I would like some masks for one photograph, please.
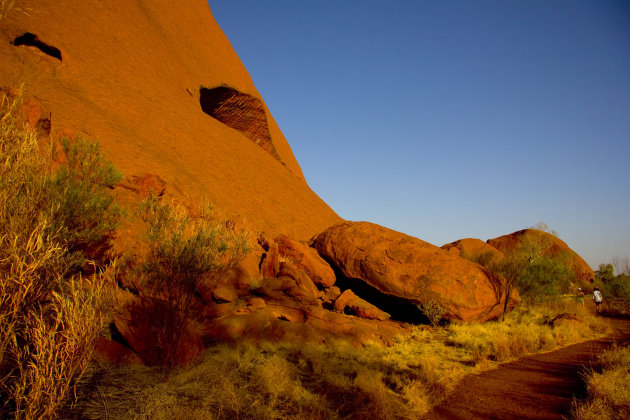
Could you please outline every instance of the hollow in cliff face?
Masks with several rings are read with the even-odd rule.
[[[226,125],[240,132],[264,150],[280,161],[280,158],[272,142],[263,103],[257,98],[226,86],[220,86],[213,88],[200,87],[200,106],[205,113]]]

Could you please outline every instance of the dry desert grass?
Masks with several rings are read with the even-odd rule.
[[[84,238],[101,240],[110,228],[99,223],[101,219],[108,220],[108,215],[102,212],[111,202],[102,192],[108,188],[84,178],[69,165],[52,172],[52,148],[40,143],[34,130],[23,124],[20,115],[20,97],[12,98],[2,94],[0,98],[0,418],[48,418],[57,416],[60,408],[70,397],[74,385],[88,366],[96,338],[100,335],[105,321],[104,308],[108,306],[110,270],[106,270],[89,276],[81,275],[79,268],[86,263]],[[69,153],[69,161],[78,155]],[[89,149],[93,145],[80,143]]]
[[[93,364],[91,377],[82,384],[82,396],[72,415],[84,418],[221,418],[320,419],[353,418],[370,419],[419,418],[447,395],[464,375],[495,367],[499,363],[523,354],[549,350],[565,345],[601,336],[606,332],[606,325],[602,320],[590,315],[587,309],[569,298],[550,304],[521,307],[508,314],[506,321],[471,325],[452,325],[441,330],[419,325],[409,336],[399,338],[393,346],[371,343],[358,348],[343,341],[336,341],[325,344],[268,342],[256,345],[244,342],[237,345],[221,345],[208,349],[202,360],[192,366],[167,373],[161,369],[145,367],[116,367]],[[570,311],[580,322],[556,322],[554,327],[549,321],[559,315]]]
[[[588,399],[581,403],[576,403],[572,411],[575,419],[582,420],[589,420],[593,419],[602,420],[625,419],[630,418],[630,347],[614,347],[600,355],[600,360],[603,365],[603,372],[591,371],[586,378],[588,393]]]

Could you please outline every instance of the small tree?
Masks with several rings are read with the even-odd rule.
[[[159,333],[163,338],[161,345],[165,364],[172,366],[177,362],[176,358],[183,334],[188,324],[192,319],[193,298],[203,279],[212,276],[216,279],[240,262],[249,250],[249,233],[244,231],[237,232],[211,217],[211,207],[202,208],[200,216],[193,218],[184,207],[159,201],[156,197],[151,196],[141,203],[140,209],[144,220],[148,225],[148,236],[149,251],[145,262],[140,268],[140,272],[151,293],[158,296],[166,305],[162,329]]]
[[[437,327],[439,323],[444,315],[446,311],[439,303],[431,299],[429,300],[418,304],[418,307],[429,320],[433,327]]]
[[[521,255],[517,253],[513,253],[501,259],[494,259],[489,262],[487,268],[495,274],[503,278],[502,287],[503,294],[505,297],[502,319],[504,321],[511,296],[514,289],[519,287],[524,275],[529,267],[530,263],[529,257],[525,255]]]
[[[556,231],[550,228],[547,223],[540,221],[542,222],[540,222],[533,226],[529,227],[529,229],[533,229],[542,231],[550,234],[556,237],[559,237],[559,233]]]
[[[605,284],[610,281],[614,278],[614,266],[611,264],[600,264],[598,270],[595,270],[595,278]]]

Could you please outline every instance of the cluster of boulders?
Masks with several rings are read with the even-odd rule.
[[[427,302],[443,307],[443,319],[458,322],[483,321],[498,317],[503,309],[505,296],[501,280],[476,264],[418,239],[366,222],[345,222],[331,227],[307,243],[294,240],[285,235],[270,238],[260,235],[254,250],[236,268],[220,279],[208,278],[201,282],[190,304],[194,320],[182,326],[178,343],[168,348],[178,363],[189,363],[207,346],[217,342],[235,341],[241,339],[272,339],[324,342],[332,337],[342,337],[356,343],[369,341],[393,342],[395,335],[408,333],[411,324],[425,323],[426,319],[419,308]],[[124,291],[121,308],[112,325],[112,337],[123,346],[104,341],[99,344],[100,354],[111,360],[131,360],[135,357],[150,365],[159,364],[165,357],[167,337],[159,330],[169,319],[161,314],[166,310],[156,295],[135,293]],[[514,293],[508,307],[513,307],[518,301],[518,293]]]

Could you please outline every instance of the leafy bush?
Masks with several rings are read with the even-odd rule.
[[[114,196],[109,192],[123,176],[104,155],[98,143],[79,138],[72,143],[65,137],[62,141],[63,151],[67,161],[49,178],[46,186],[52,196],[50,200],[59,204],[51,215],[54,222],[50,228],[63,240],[63,244],[68,250],[68,255],[72,257],[69,263],[72,269],[83,267],[88,259],[102,261],[108,248],[109,240],[118,224],[122,213],[119,207],[114,204]]]
[[[534,299],[555,296],[571,291],[571,286],[575,281],[575,275],[566,262],[566,259],[561,256],[555,256],[554,258],[544,257],[537,258],[529,264],[519,283],[519,292],[530,299]]]
[[[439,324],[446,311],[440,304],[432,300],[428,300],[428,301],[420,303],[418,307],[429,320],[432,326],[435,327]]]
[[[211,207],[205,206],[197,217],[191,217],[184,207],[160,201],[155,196],[149,196],[139,207],[144,221],[148,224],[148,233],[147,237],[149,249],[145,262],[139,268],[142,279],[142,286],[149,295],[160,297],[166,304],[166,313],[162,314],[164,341],[164,363],[171,366],[176,364],[176,353],[187,325],[193,318],[192,303],[202,281],[207,280],[218,281],[224,273],[233,268],[249,251],[249,233],[245,231],[237,232],[211,217]]]
[[[94,222],[104,216],[99,207],[89,212],[76,212],[66,206],[75,202],[67,197],[69,192],[85,188],[95,193],[100,190],[89,180],[77,182],[64,175],[64,170],[52,174],[52,147],[42,147],[34,131],[23,124],[19,117],[20,100],[1,96],[0,101],[0,417],[37,418],[53,416],[69,395],[72,386],[85,370],[103,322],[103,310],[108,294],[104,275],[98,274],[91,280],[69,275],[85,261],[79,247],[70,250],[68,237],[92,228]],[[81,198],[89,199],[91,195],[85,194]],[[85,158],[94,157],[89,153]]]

